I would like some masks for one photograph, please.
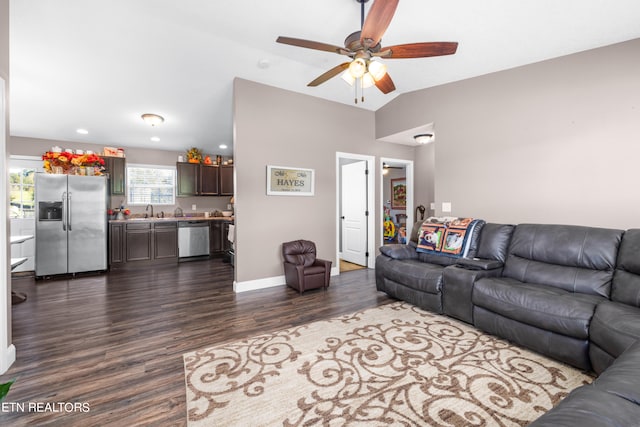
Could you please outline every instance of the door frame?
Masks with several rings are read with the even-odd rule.
[[[340,215],[341,193],[341,172],[340,159],[361,160],[367,162],[367,169],[369,172],[367,175],[367,209],[369,213],[367,220],[367,251],[369,255],[367,258],[367,268],[374,268],[375,258],[375,209],[375,176],[373,172],[375,165],[375,156],[341,152],[336,152],[336,247],[336,259],[339,264],[340,257],[340,232],[341,226]]]
[[[380,204],[377,211],[380,215],[380,222],[376,226],[381,230],[383,230],[383,218],[382,213],[384,212],[383,181],[384,183],[383,168],[383,164],[388,163],[399,164],[405,166],[407,192],[406,196],[407,234],[410,234],[414,221],[414,162],[411,160],[389,158],[387,157],[380,157],[378,166],[379,178],[381,185],[379,190]],[[384,243],[384,237],[382,231],[381,231],[380,236],[379,244],[381,247]],[[407,243],[410,241],[407,237]]]
[[[9,212],[8,177],[8,153],[7,146],[8,142],[7,115],[7,93],[5,80],[0,75],[0,170],[5,171],[0,176],[0,203],[3,207],[0,213],[0,320],[0,365],[0,374],[4,374],[16,359],[16,350],[11,340],[11,283],[10,260],[10,222],[7,217]]]

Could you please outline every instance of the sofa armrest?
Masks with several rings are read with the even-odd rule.
[[[385,255],[391,258],[400,260],[405,259],[417,259],[418,257],[415,247],[409,245],[401,244],[392,244],[390,245],[385,245],[380,248],[380,252]]]
[[[503,263],[499,260],[483,259],[476,258],[472,259],[464,258],[460,258],[456,263],[457,266],[467,269],[472,270],[489,270],[500,269],[503,267]]]
[[[316,258],[313,265],[323,267],[330,271],[331,269],[332,261]]]

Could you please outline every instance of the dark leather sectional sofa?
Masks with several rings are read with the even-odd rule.
[[[600,376],[591,384],[574,390],[556,407],[532,424],[538,426],[617,426],[640,425],[640,230],[619,230],[568,225],[522,224],[517,226],[487,223],[470,238],[470,249],[465,259],[415,252],[420,222],[413,227],[408,245],[388,245],[381,248],[381,253],[376,259],[376,289],[425,309],[459,319],[487,332],[507,339],[520,345],[587,371],[592,370]]]

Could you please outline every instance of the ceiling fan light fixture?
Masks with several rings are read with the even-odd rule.
[[[156,114],[150,113],[146,113],[141,115],[141,117],[145,122],[146,123],[152,126],[155,126],[163,123],[165,119],[161,116]]]
[[[362,80],[361,86],[364,90],[364,88],[368,88],[374,85],[375,83],[374,77],[368,72],[362,76],[361,80]]]
[[[348,85],[353,86],[356,80],[356,78],[352,76],[348,69],[341,74],[341,79],[348,84]]]
[[[364,59],[360,58],[356,58],[356,59],[352,61],[349,65],[348,69],[350,73],[353,77],[357,79],[362,77],[366,73],[367,69],[367,65]]]
[[[383,63],[379,61],[371,60],[368,66],[368,71],[376,82],[382,79],[387,72],[387,66]]]
[[[430,133],[423,133],[425,134],[420,134],[414,135],[414,139],[417,143],[422,144],[426,144],[433,141],[434,134]]]

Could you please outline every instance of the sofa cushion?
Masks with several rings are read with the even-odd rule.
[[[637,341],[628,349],[595,381],[594,385],[599,389],[615,395],[635,403],[640,406],[640,341]]]
[[[477,281],[474,286],[472,297],[473,304],[503,316],[541,329],[550,331],[567,336],[582,339],[587,339],[589,335],[589,325],[597,304],[605,299],[594,295],[572,293],[556,287],[539,284],[524,283],[510,278],[484,278]]]
[[[614,275],[611,299],[620,302],[638,307],[640,307],[640,255],[640,229],[633,229],[625,232],[623,236],[618,254],[616,271]]]
[[[529,425],[529,427],[620,427],[637,426],[640,419],[640,406],[629,401],[590,385],[586,385],[578,388],[573,391],[555,407]]]
[[[565,225],[523,224],[517,226],[512,237],[503,275],[523,282],[538,283],[557,287],[569,291],[578,293],[599,295],[609,298],[612,278],[615,265],[617,252],[623,231],[610,229]]]
[[[444,267],[438,265],[425,263],[418,260],[393,260],[384,264],[384,277],[414,289],[434,294],[440,293],[442,285],[442,272]]]
[[[486,223],[483,228],[479,239],[478,248],[476,253],[476,257],[482,259],[487,259],[496,260],[505,263],[507,252],[511,238],[514,229],[513,225],[498,224],[492,223]]]
[[[637,340],[640,339],[640,309],[616,302],[608,301],[604,301],[597,306],[590,328],[590,340],[595,343],[602,349],[615,358],[619,356]]]

